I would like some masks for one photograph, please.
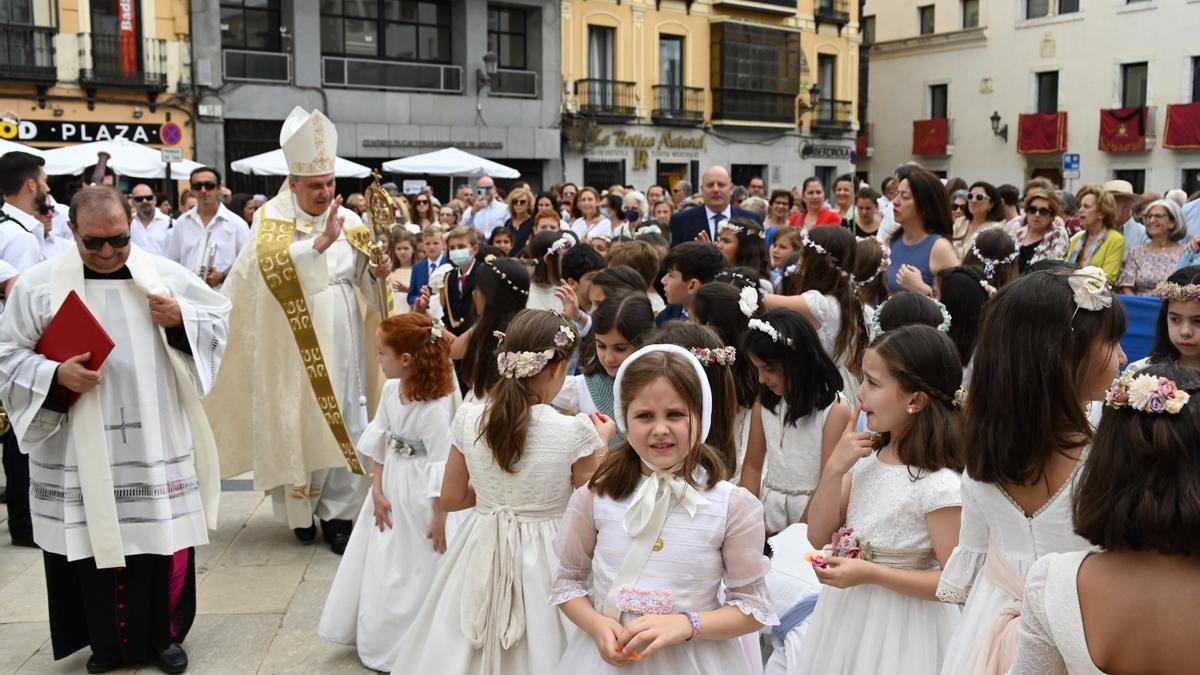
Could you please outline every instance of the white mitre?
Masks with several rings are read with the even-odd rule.
[[[337,146],[337,133],[335,124],[318,109],[308,113],[297,105],[284,121],[280,134],[280,145],[284,153],[290,175],[301,176],[326,175],[334,172],[335,155]]]

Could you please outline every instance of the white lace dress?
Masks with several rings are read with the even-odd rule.
[[[776,407],[778,415],[763,406],[761,410],[766,449],[763,485],[761,491],[767,529],[771,533],[779,532],[799,521],[819,481],[821,468],[822,436],[825,422],[833,405],[805,416],[792,425],[786,425],[787,403],[781,400]]]
[[[860,381],[851,373],[846,364],[846,359],[850,355],[836,356],[837,338],[842,326],[841,308],[837,300],[831,296],[825,295],[815,290],[810,290],[801,294],[813,316],[821,325],[817,330],[818,338],[825,351],[836,364],[843,379],[843,387],[842,392],[848,401],[856,402]]]
[[[659,537],[664,546],[651,553],[636,587],[623,590],[618,598],[623,625],[647,613],[674,613],[686,610],[710,611],[729,603],[767,626],[777,623],[765,580],[770,564],[763,552],[765,538],[761,505],[748,491],[723,480],[702,494],[707,503],[699,505],[694,517],[676,505],[669,514]],[[602,611],[603,603],[633,541],[624,528],[622,518],[634,495],[618,500],[597,495],[583,487],[571,499],[555,548],[561,562],[549,601],[555,606],[577,597],[589,597],[597,611]],[[686,641],[619,669],[604,663],[591,637],[579,630],[573,637],[555,672],[571,675],[630,673],[713,674],[733,675],[749,673],[745,653],[738,639]]]
[[[374,524],[374,496],[368,492],[328,595],[317,633],[326,640],[356,646],[361,662],[370,669],[387,671],[394,664],[399,641],[412,623],[433,580],[440,557],[425,536],[433,516],[432,499],[440,494],[443,473],[451,442],[449,429],[456,402],[453,394],[431,401],[401,403],[399,380],[387,380],[376,415],[358,441],[358,452],[384,464],[382,490],[391,504],[393,527],[381,532]]]
[[[827,587],[822,590],[797,658],[788,664],[788,673],[825,675],[833,673],[885,675],[890,674],[930,675],[937,672],[960,614],[957,607],[907,596],[878,585],[865,584],[844,589]],[[925,519],[930,512],[960,505],[960,476],[947,468],[913,479],[909,466],[886,464],[873,454],[857,462],[850,472],[852,482],[845,526],[854,528],[856,536],[873,547],[875,563],[900,569],[921,570],[936,569],[938,565]]]
[[[963,476],[963,509],[959,543],[948,561],[940,581],[937,594],[944,602],[964,604],[962,619],[951,641],[949,652],[941,670],[942,675],[957,675],[973,672],[976,663],[992,646],[988,637],[1006,610],[1019,598],[999,586],[1012,586],[995,560],[989,569],[986,564],[989,555],[999,554],[1017,576],[1017,594],[1032,565],[1044,555],[1090,549],[1091,543],[1074,533],[1070,495],[1078,474],[1078,465],[1071,477],[1048,502],[1030,517],[998,486],[979,482]]]
[[[559,563],[552,545],[572,492],[572,463],[600,448],[601,441],[591,422],[582,416],[564,416],[545,404],[532,407],[525,450],[514,474],[499,468],[479,429],[484,403],[463,403],[450,429],[454,444],[464,454],[477,502],[445,556],[417,617],[399,645],[394,671],[400,673],[437,673],[441,675],[509,673],[552,673],[576,627],[546,601]]]
[[[1045,555],[1030,570],[1026,583],[1024,608],[1016,659],[1010,671],[1010,675],[1104,675],[1095,665],[1088,648],[1079,601],[1077,582],[1078,569],[1091,551],[1076,551],[1070,553]]]

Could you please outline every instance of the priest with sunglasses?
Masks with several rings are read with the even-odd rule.
[[[90,646],[87,672],[97,673],[149,662],[170,673],[184,672],[188,663],[182,644],[196,614],[195,547],[208,543],[208,529],[216,529],[220,484],[216,447],[200,399],[211,389],[224,354],[230,303],[186,268],[131,244],[129,207],[123,195],[110,186],[82,188],[71,201],[69,220],[76,247],[22,273],[0,318],[0,397],[23,452],[30,456],[30,497],[34,542],[43,549],[51,643],[56,660]],[[105,333],[115,346],[96,370],[89,367],[89,350],[58,362],[37,351],[43,333],[73,291],[103,330],[90,326],[87,313],[74,313],[73,336],[81,345],[102,345]]]

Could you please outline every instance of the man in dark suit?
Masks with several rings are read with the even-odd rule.
[[[702,189],[703,206],[680,211],[671,218],[669,225],[671,232],[671,247],[698,239],[702,241],[716,241],[720,224],[734,217],[746,217],[762,223],[762,217],[751,211],[731,206],[731,200],[733,187],[730,175],[724,167],[716,165],[711,167],[703,174]]]
[[[427,226],[422,235],[421,245],[424,258],[414,263],[407,296],[409,307],[414,307],[421,296],[421,288],[428,285],[432,272],[447,261],[444,251],[445,245],[441,232],[433,226]]]

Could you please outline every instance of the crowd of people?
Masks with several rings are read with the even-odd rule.
[[[67,255],[22,272],[0,324],[0,395],[14,422],[10,438],[31,456],[34,539],[45,550],[56,658],[90,643],[96,673],[145,655],[175,673],[194,605],[186,603],[192,546],[203,544],[211,474],[252,471],[300,542],[314,541],[318,526],[341,561],[319,621],[320,637],[355,647],[363,665],[379,671],[459,673],[991,673],[1192,672],[1200,658],[1190,627],[1200,618],[1200,501],[1194,483],[1200,453],[1200,320],[1200,200],[1137,194],[1123,181],[1084,186],[1072,196],[1039,179],[1017,187],[940,178],[915,163],[902,166],[876,190],[848,176],[770,191],[761,177],[736,187],[724,166],[708,167],[697,192],[687,181],[645,189],[516,183],[504,193],[486,176],[441,202],[429,190],[407,196],[389,186],[398,224],[382,237],[386,257],[375,256],[365,196],[336,197],[328,148],[337,143],[325,116],[297,110],[283,127],[290,189],[256,207],[249,226],[219,203],[220,175],[208,168],[191,177],[196,203],[156,245],[152,193],[135,187],[132,227],[119,195],[89,187],[73,199],[70,224],[84,267],[76,283],[103,322],[162,328],[155,368],[115,382],[80,363],[49,361],[35,352]],[[70,625],[68,609],[105,628],[136,557],[145,585],[140,650],[112,649],[126,634]],[[1120,292],[1161,299],[1153,353],[1129,365],[1121,343],[1128,323]],[[160,454],[127,449],[128,420],[154,417],[126,399],[167,390]],[[113,467],[108,484],[88,479],[79,434],[102,427]],[[176,467],[161,492],[123,492],[117,466]],[[160,530],[138,529],[137,498],[159,504]],[[67,417],[73,436],[58,434],[71,391],[98,405]],[[96,300],[125,266],[130,280],[118,299]],[[144,321],[130,310],[143,287],[150,304]],[[101,506],[105,489],[115,490],[115,512]],[[179,268],[144,254],[154,245]],[[245,233],[213,229],[222,217]],[[37,173],[15,193],[39,189]]]

